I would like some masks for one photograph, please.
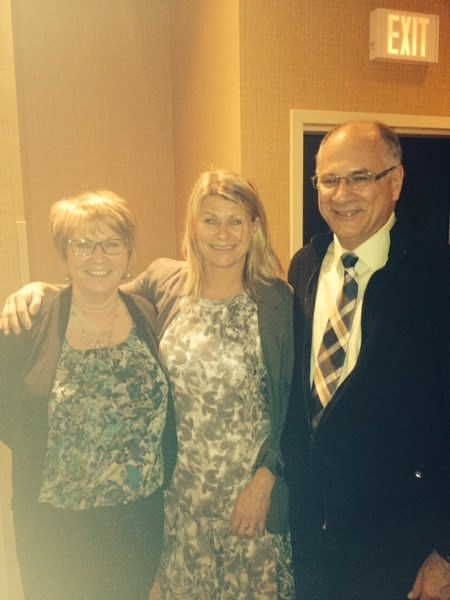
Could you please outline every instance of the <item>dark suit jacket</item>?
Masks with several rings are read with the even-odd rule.
[[[271,419],[271,435],[260,450],[255,467],[266,466],[279,477],[272,495],[271,509],[267,523],[268,531],[279,532],[284,530],[287,523],[287,498],[283,490],[282,473],[283,465],[280,448],[280,438],[285,418],[291,383],[293,359],[292,296],[289,286],[281,280],[274,280],[269,285],[259,284],[257,290],[258,323],[264,362],[266,369],[266,380],[268,403]],[[156,308],[156,330],[159,338],[179,310],[179,303],[186,277],[185,263],[169,259],[160,259],[152,263],[149,267],[134,283],[133,290],[147,298]]]
[[[362,310],[362,344],[356,367],[339,387],[326,409],[316,431],[311,429],[310,359],[313,315],[320,266],[332,239],[331,234],[317,237],[293,257],[288,278],[294,288],[295,356],[294,380],[283,445],[286,457],[286,477],[291,489],[291,508],[294,545],[307,555],[316,544],[333,543],[344,563],[347,548],[359,549],[361,554],[373,552],[391,561],[393,549],[415,570],[409,549],[413,545],[417,560],[422,559],[435,547],[450,553],[450,400],[449,396],[450,276],[448,249],[428,248],[416,240],[398,223],[393,227],[387,265],[373,274],[368,284]]]

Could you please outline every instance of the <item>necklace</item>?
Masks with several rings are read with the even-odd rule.
[[[84,320],[76,306],[75,299],[72,297],[72,306],[71,313],[79,327],[81,337],[85,345],[89,348],[99,349],[111,345],[111,342],[114,328],[117,323],[119,315],[119,298],[117,297],[112,318],[108,321],[109,329],[88,329]]]

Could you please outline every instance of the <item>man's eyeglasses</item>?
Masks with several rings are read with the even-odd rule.
[[[317,175],[311,178],[313,186],[317,189],[324,188],[330,190],[336,188],[341,180],[345,180],[347,185],[355,189],[363,188],[379,180],[385,176],[398,166],[396,165],[385,170],[378,174],[375,174],[369,171],[357,171],[346,176],[339,177],[333,174]]]
[[[93,254],[97,246],[101,247],[103,252],[108,255],[117,255],[122,253],[127,246],[128,240],[126,239],[112,239],[96,242],[85,239],[79,239],[75,240],[67,240],[67,242],[75,256],[89,256]]]

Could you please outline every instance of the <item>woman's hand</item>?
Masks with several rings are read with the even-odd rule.
[[[270,506],[271,494],[276,478],[270,470],[266,467],[260,467],[255,473],[250,481],[239,495],[236,501],[232,514],[231,532],[241,538],[249,538],[260,537],[265,534],[265,525]]]
[[[0,329],[8,336],[12,330],[15,334],[20,334],[22,325],[26,329],[31,329],[32,324],[30,316],[37,314],[41,307],[43,297],[46,291],[58,291],[59,287],[41,282],[33,282],[24,286],[19,290],[7,298],[4,306],[0,315]]]

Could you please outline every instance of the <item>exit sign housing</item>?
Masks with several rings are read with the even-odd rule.
[[[370,13],[370,47],[369,60],[424,63],[438,63],[439,16],[434,15],[377,8]]]

